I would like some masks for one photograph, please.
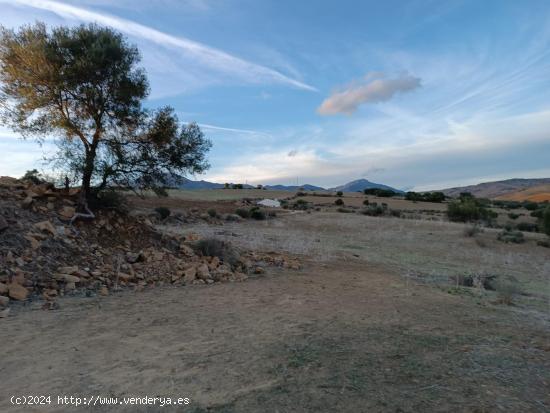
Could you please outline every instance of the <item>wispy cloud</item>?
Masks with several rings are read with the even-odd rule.
[[[341,90],[334,93],[322,102],[321,106],[318,109],[318,113],[322,115],[351,114],[356,111],[359,105],[367,103],[377,103],[390,100],[395,94],[400,93],[408,92],[420,87],[421,83],[420,78],[405,74],[395,78],[387,78],[382,74],[369,74],[360,82],[355,82]]]
[[[220,72],[226,73],[251,83],[273,83],[282,84],[309,91],[317,91],[314,87],[285,75],[275,70],[237,57],[223,51],[189,39],[168,34],[150,27],[125,19],[50,0],[12,0],[8,3],[16,4],[48,11],[62,17],[87,22],[96,22],[100,24],[110,26],[122,32],[132,36],[150,41],[162,46],[175,48],[193,58],[195,62]],[[7,0],[0,0],[1,3]]]

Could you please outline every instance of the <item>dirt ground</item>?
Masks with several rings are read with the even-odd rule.
[[[530,239],[523,246],[497,243],[490,229],[479,235],[481,242],[463,235],[465,225],[334,213],[296,213],[263,222],[248,221],[221,225],[201,224],[162,228],[167,231],[196,232],[229,240],[236,245],[259,250],[289,250],[299,255],[304,268],[297,271],[272,269],[245,282],[203,286],[165,287],[136,292],[126,291],[103,298],[64,298],[58,311],[41,311],[38,306],[14,307],[13,316],[0,320],[2,338],[0,412],[68,411],[289,412],[545,412],[550,410],[550,252]],[[9,406],[9,396],[16,394],[189,397],[191,403],[185,407],[47,407]],[[497,292],[454,287],[447,282],[450,275],[468,272],[493,272],[517,280],[523,292],[514,297],[513,305],[499,304]]]

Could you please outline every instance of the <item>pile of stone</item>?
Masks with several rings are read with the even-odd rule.
[[[224,262],[222,257],[201,256],[193,247],[198,238],[192,234],[182,237],[163,234],[156,230],[147,217],[122,215],[112,211],[99,211],[94,220],[70,222],[76,211],[76,194],[54,188],[50,185],[36,185],[11,178],[0,177],[0,317],[8,315],[10,301],[43,300],[45,309],[58,308],[57,298],[66,294],[95,295],[107,295],[126,286],[138,290],[164,284],[212,284],[218,282],[233,282],[246,280],[249,274],[259,274],[264,272],[264,267],[270,265],[294,269],[299,268],[299,263],[295,260],[274,254],[263,254],[240,251],[231,263]]]

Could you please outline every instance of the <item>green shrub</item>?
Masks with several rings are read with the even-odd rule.
[[[339,206],[343,206],[344,204],[344,203],[343,199],[339,198],[337,199],[336,199],[334,203],[335,203],[335,205]]]
[[[302,191],[298,191],[300,192],[297,192],[295,196],[297,197],[301,197],[306,196],[308,195],[304,192]]]
[[[45,183],[46,181],[42,176],[40,172],[36,169],[31,169],[33,170],[27,170],[25,174],[21,179],[21,180],[25,181],[29,181],[34,184],[37,185]]]
[[[311,205],[310,203],[303,199],[299,199],[295,201],[293,205],[293,209],[300,210],[306,210],[310,209]]]
[[[352,213],[353,211],[353,210],[346,208],[341,207],[337,209],[338,212],[343,213]]]
[[[218,215],[217,211],[214,209],[212,208],[207,210],[208,215],[213,218],[216,218]]]
[[[520,231],[508,230],[504,230],[498,234],[497,239],[503,242],[508,243],[515,243],[517,244],[522,243],[525,241],[523,233]]]
[[[369,205],[369,201],[370,200],[366,199],[363,201],[363,205],[368,206]]]
[[[531,211],[537,210],[539,207],[539,205],[535,202],[529,201],[527,201],[523,203],[523,207],[528,210]]]
[[[257,220],[264,220],[266,219],[266,215],[264,210],[263,210],[258,207],[252,207],[250,210],[250,218]]]
[[[472,197],[467,197],[453,201],[448,204],[447,214],[450,221],[460,222],[490,221],[498,215],[495,212],[488,209],[481,205]]]
[[[547,206],[544,211],[542,215],[542,228],[543,232],[549,236],[550,236],[550,206]]]
[[[443,192],[431,192],[419,193],[410,191],[405,194],[405,199],[416,202],[420,201],[423,202],[432,202],[439,203],[443,202],[446,198]]]
[[[364,190],[364,194],[367,195],[374,195],[380,197],[392,197],[398,194],[395,191],[386,189],[376,188],[369,188]]]
[[[249,210],[243,208],[239,208],[234,212],[242,218],[246,219],[250,217],[250,213]]]
[[[465,227],[464,234],[466,237],[473,237],[477,235],[478,233],[482,232],[482,230],[478,225],[474,225],[466,228]]]
[[[94,191],[91,195],[88,201],[88,206],[93,210],[112,210],[117,212],[121,214],[127,214],[129,211],[129,206],[126,197],[120,193],[113,190],[106,190],[98,193]]]
[[[520,214],[514,213],[508,213],[508,217],[511,219],[515,220],[520,217]]]
[[[170,209],[166,207],[161,207],[163,206],[155,208],[155,212],[159,214],[160,218],[163,220],[169,217],[171,213]]]
[[[364,215],[371,216],[379,216],[384,215],[385,211],[383,207],[376,205],[371,204],[371,205],[360,212]]]
[[[341,191],[337,191],[336,196],[341,197],[343,196],[343,192]]]
[[[530,232],[538,232],[539,229],[537,224],[533,223],[523,222],[521,222],[516,225],[517,230],[521,231]]]
[[[547,248],[550,248],[550,241],[546,240],[539,240],[538,242],[537,240],[537,245],[540,246]]]

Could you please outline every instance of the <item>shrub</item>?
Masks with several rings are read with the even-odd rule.
[[[353,210],[341,207],[337,209],[338,212],[343,213],[352,213],[353,211]]]
[[[539,240],[538,242],[537,240],[537,245],[540,246],[547,248],[550,248],[550,241],[544,240]]]
[[[498,234],[497,239],[503,242],[508,243],[515,243],[517,244],[522,243],[525,241],[523,233],[520,231],[509,230],[505,230]]]
[[[25,174],[21,179],[21,180],[25,181],[29,181],[36,185],[42,184],[46,182],[46,180],[45,180],[37,169],[33,169],[31,170],[27,170]]]
[[[121,214],[127,214],[129,210],[128,202],[125,196],[120,193],[113,190],[108,190],[97,193],[93,193],[90,197],[88,202],[89,206],[92,210],[113,210]]]
[[[477,203],[474,198],[465,197],[459,200],[455,200],[448,204],[448,208],[447,213],[449,220],[456,222],[489,221],[496,217],[498,215],[494,212]]]
[[[362,210],[361,213],[368,216],[379,216],[384,215],[385,211],[381,206],[375,205],[370,205],[369,207]]]
[[[343,196],[343,192],[341,191],[337,191],[336,196],[341,197]]]
[[[302,197],[308,195],[304,192],[302,191],[298,191],[300,192],[297,192],[295,196],[298,197]]]
[[[369,205],[369,201],[370,200],[366,199],[363,201],[363,205],[368,206]]]
[[[537,210],[539,206],[538,205],[536,202],[527,201],[523,203],[523,207],[528,210],[531,211]]]
[[[243,208],[239,208],[234,212],[242,218],[246,219],[250,217],[250,213],[249,210]]]
[[[520,217],[520,214],[514,213],[508,213],[508,217],[513,220],[515,220]]]
[[[207,210],[208,215],[213,218],[216,218],[218,215],[217,211],[214,209],[212,208]]]
[[[517,230],[521,231],[530,232],[538,232],[539,229],[537,224],[533,223],[523,222],[521,222],[516,225]]]
[[[419,193],[410,191],[405,194],[405,199],[408,200],[418,202],[416,201],[427,202],[432,202],[439,203],[443,202],[446,198],[443,192],[431,192]]]
[[[311,207],[310,203],[303,199],[299,199],[295,201],[293,205],[293,208],[297,210],[307,210]]]
[[[390,209],[389,212],[390,216],[399,218],[400,216],[401,218],[401,210],[394,209]]]
[[[475,225],[465,228],[464,233],[465,236],[468,237],[473,237],[479,233],[483,231],[482,230],[478,225]]]
[[[198,241],[192,245],[193,249],[199,254],[203,256],[217,257],[226,264],[233,267],[238,263],[239,255],[237,251],[232,247],[230,243],[214,238],[206,238]]]
[[[263,210],[258,207],[252,207],[250,210],[250,218],[257,220],[264,220],[266,219],[266,215],[264,210]]]
[[[549,236],[550,236],[550,206],[547,206],[544,211],[542,215],[542,228],[543,232]]]
[[[364,190],[364,194],[367,195],[374,195],[380,197],[392,197],[398,194],[395,191],[386,189],[376,188],[369,188]]]
[[[339,198],[337,199],[336,199],[334,203],[335,203],[335,205],[339,206],[343,206],[344,204],[344,203],[343,199]]]
[[[163,220],[169,217],[171,213],[170,209],[166,207],[161,207],[163,206],[155,208],[155,212],[159,214],[160,218]]]
[[[498,295],[498,301],[503,304],[509,305],[513,305],[513,301],[517,296],[522,294],[521,288],[517,281],[512,279],[505,280],[497,279],[493,284],[494,288]]]

